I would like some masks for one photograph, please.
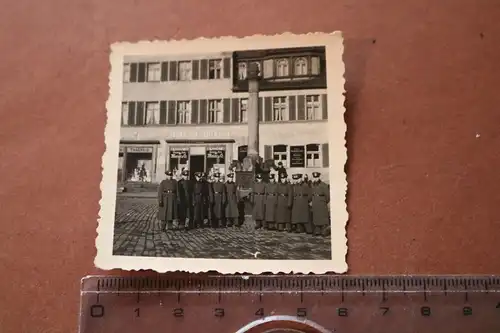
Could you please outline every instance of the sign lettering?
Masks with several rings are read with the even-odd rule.
[[[225,149],[223,148],[222,148],[211,147],[207,148],[207,158],[222,159],[222,160],[225,159]]]
[[[303,146],[291,146],[290,149],[290,167],[305,167],[305,147]]]
[[[151,153],[153,152],[153,148],[151,147],[128,147],[126,148],[128,153]]]
[[[176,158],[187,159],[188,157],[188,152],[189,152],[188,148],[171,148],[170,151],[170,157],[172,158]]]

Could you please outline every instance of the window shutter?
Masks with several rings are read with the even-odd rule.
[[[171,61],[173,62],[169,62],[169,80],[172,81],[176,81],[177,79],[177,62],[175,61]]]
[[[305,97],[304,95],[300,95],[298,96],[297,97],[297,113],[298,117],[296,118],[299,120],[304,120],[306,119],[305,112]]]
[[[133,126],[136,125],[135,119],[136,113],[136,102],[129,102],[128,109],[128,124],[129,126]]]
[[[208,79],[208,60],[204,59],[200,61],[200,78],[201,80],[205,80]]]
[[[169,125],[173,125],[176,124],[176,101],[168,101],[168,113],[167,122]]]
[[[322,119],[326,120],[327,118],[328,120],[328,109],[327,98],[327,94],[322,94],[321,96],[322,114]]]
[[[138,82],[145,82],[146,80],[146,64],[144,63],[139,63],[138,66]]]
[[[160,101],[160,118],[159,122],[162,126],[163,125],[167,123],[167,102],[165,101]]]
[[[273,59],[263,60],[263,77],[266,78],[270,78],[274,76],[274,61]]]
[[[225,99],[223,99],[223,123],[230,123],[231,109],[231,104],[230,106],[231,100],[227,98]]]
[[[232,101],[232,122],[239,122],[240,104],[240,100],[236,98],[233,98]]]
[[[269,122],[273,120],[272,115],[273,110],[272,103],[272,97],[265,97],[264,102],[264,121]]]
[[[197,124],[199,121],[199,101],[197,100],[192,100],[191,103],[191,123],[193,124]]]
[[[207,122],[208,109],[208,105],[207,100],[200,100],[200,112],[199,123],[202,124],[206,124]]]
[[[229,58],[224,58],[223,61],[223,77],[225,78],[229,78],[231,77],[230,72],[231,74],[231,59]]]
[[[200,61],[198,60],[193,60],[192,63],[192,79],[194,80],[198,80],[199,78],[199,71]]]
[[[168,62],[162,62],[161,65],[161,81],[163,82],[168,81]]]
[[[323,167],[329,167],[329,144],[327,143],[323,144],[322,145],[322,153],[323,163]]]
[[[137,63],[131,63],[130,66],[130,82],[137,82]]]
[[[272,146],[268,145],[265,145],[264,148],[264,160],[268,160],[273,159],[272,154]]]
[[[136,107],[136,125],[141,126],[143,126],[145,121],[144,107],[145,103],[143,102],[137,102]]]
[[[290,121],[294,121],[297,120],[296,117],[296,96],[289,96],[288,107],[289,105],[289,119]]]
[[[263,99],[264,98],[260,97],[258,99],[258,120],[261,121],[262,121],[263,117],[263,107],[262,109],[263,103]]]

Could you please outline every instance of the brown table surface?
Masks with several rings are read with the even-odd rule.
[[[98,271],[93,267],[95,230],[99,206],[105,106],[108,95],[109,45],[113,42],[229,35],[272,34],[288,31],[296,33],[342,30],[345,36],[348,142],[349,265],[351,274],[432,273],[500,273],[499,233],[500,229],[500,109],[500,2],[492,0],[320,1],[278,0],[273,1],[229,0],[207,1],[63,0],[17,1],[3,1],[0,13],[0,172],[1,176],[0,197],[0,325],[2,332],[71,332],[76,330],[80,277]]]

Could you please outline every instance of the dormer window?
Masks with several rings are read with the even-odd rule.
[[[278,59],[276,63],[276,75],[279,77],[284,77],[289,76],[289,71],[288,60],[286,59]]]
[[[298,76],[303,75],[307,75],[307,70],[308,72],[307,65],[307,59],[303,57],[296,59],[294,65],[294,74]]]

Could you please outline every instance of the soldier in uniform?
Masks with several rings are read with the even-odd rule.
[[[287,174],[282,162],[278,162],[277,167],[277,171],[276,169],[278,176],[278,183],[281,183],[281,175],[285,175]]]
[[[252,186],[251,195],[250,199],[253,206],[252,212],[252,216],[255,222],[255,229],[259,229],[263,227],[263,222],[265,219],[265,188],[266,184],[262,180],[262,175],[257,173],[255,182]]]
[[[269,182],[266,186],[265,190],[266,196],[266,201],[265,208],[266,206],[265,215],[265,229],[276,229],[276,209],[277,203],[278,185],[276,181],[276,175],[272,172],[269,176]]]
[[[302,183],[303,182],[308,185],[311,185],[311,182],[307,174],[304,174],[303,177]]]
[[[229,173],[226,178],[225,188],[226,196],[227,196],[226,201],[225,211],[226,225],[228,227],[236,226],[239,215],[238,204],[240,200],[239,195],[236,184],[233,179],[234,179],[234,173]]]
[[[171,171],[165,171],[166,179],[162,181],[159,186],[158,193],[158,203],[159,207],[158,214],[158,218],[161,222],[161,229],[162,231],[173,228],[173,224],[177,219],[177,208],[178,202],[177,181],[171,178],[173,175]]]
[[[277,195],[276,216],[276,220],[278,231],[290,231],[291,227],[290,222],[290,211],[293,201],[293,194],[292,185],[287,182],[287,173],[283,173],[279,176],[280,182],[277,188]]]
[[[227,197],[226,192],[226,188],[220,173],[218,172],[213,175],[215,181],[212,184],[212,190],[210,193],[210,202],[212,209],[212,227],[217,228],[223,227],[225,208],[226,201]]]
[[[204,223],[203,221],[204,226],[211,226],[212,216],[213,214],[212,209],[212,205],[210,201],[211,193],[213,189],[212,186],[212,176],[206,173],[202,173],[203,181],[205,188],[205,200]]]
[[[178,186],[179,208],[178,206],[179,224],[184,223],[184,229],[187,230],[191,229],[193,227],[192,222],[192,189],[192,182],[188,179],[189,175],[189,170],[183,170],[181,174],[181,178],[178,182]]]
[[[206,214],[206,203],[208,195],[206,186],[202,178],[202,172],[195,172],[195,182],[193,185],[193,190],[192,192],[193,196],[191,201],[193,206],[193,213],[192,217],[193,221],[193,227],[197,228],[198,227],[202,227]]]
[[[293,187],[293,199],[291,215],[291,221],[294,232],[299,233],[305,232],[305,231],[310,229],[310,215],[309,213],[310,209],[309,204],[311,196],[311,190],[308,184],[304,180],[302,174],[294,174],[293,177],[296,181]]]
[[[313,181],[311,187],[311,191],[312,195],[311,200],[312,220],[314,228],[314,235],[322,235],[325,231],[330,225],[330,217],[329,210],[330,194],[329,185],[321,181],[320,178],[321,174],[318,172],[313,172]]]

